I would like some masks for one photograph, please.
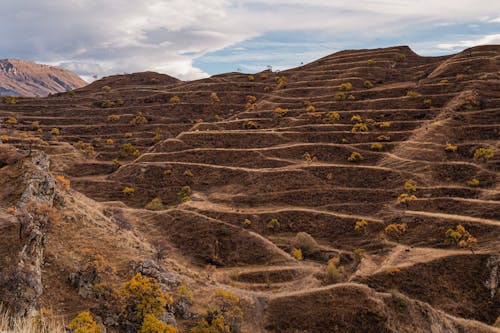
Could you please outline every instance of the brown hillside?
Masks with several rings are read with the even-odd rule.
[[[500,309],[500,190],[499,186],[500,46],[479,46],[451,56],[421,57],[405,46],[371,50],[342,51],[303,66],[278,73],[268,71],[254,74],[228,73],[201,80],[187,82],[150,72],[108,77],[70,93],[61,93],[42,99],[25,98],[7,99],[0,106],[0,234],[0,300],[19,312],[36,313],[41,307],[53,309],[54,317],[70,319],[87,308],[113,332],[137,330],[137,321],[112,316],[112,309],[103,307],[104,289],[125,282],[138,272],[158,280],[175,299],[164,315],[174,317],[179,332],[186,332],[205,316],[210,297],[219,288],[238,296],[244,317],[224,315],[233,332],[498,332]],[[49,227],[33,221],[19,232],[19,218],[26,216],[28,202],[42,203],[59,211],[58,221]],[[111,269],[100,271],[95,259],[85,272],[89,258],[101,258]],[[177,287],[184,283],[194,294],[188,303]],[[452,241],[452,232],[464,227],[466,232]],[[62,175],[72,182],[69,190],[64,183]]]
[[[26,61],[11,59],[0,60],[0,95],[39,97],[44,97],[50,94],[72,90],[88,84],[78,76],[70,71],[60,68]]]

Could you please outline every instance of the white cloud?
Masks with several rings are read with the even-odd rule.
[[[500,44],[500,34],[494,34],[492,35],[488,35],[478,39],[472,40],[467,40],[461,41],[454,43],[446,43],[438,44],[438,48],[450,50],[458,48],[466,48],[480,45],[493,44]]]
[[[459,23],[463,22],[474,23],[482,18],[491,23],[499,23],[500,3],[489,0],[436,1],[432,0],[362,0],[354,1],[332,0],[95,0],[0,0],[2,42],[1,56],[22,58],[41,62],[61,64],[86,77],[144,70],[162,71],[182,79],[190,79],[208,76],[203,71],[193,66],[193,59],[235,44],[245,49],[244,41],[271,32],[290,32],[291,38],[298,31],[320,32],[333,41],[340,37],[366,41],[372,41],[379,38],[398,37],[433,26],[450,22]],[[439,48],[452,48],[468,45],[476,41],[466,41],[453,44],[441,44]]]

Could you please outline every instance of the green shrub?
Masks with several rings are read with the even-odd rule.
[[[376,62],[374,60],[370,59],[367,61],[367,63],[370,67],[371,66],[375,65]]]
[[[111,89],[111,87],[107,85],[104,86],[100,89],[105,92],[109,92]]]
[[[406,59],[406,55],[402,53],[399,53],[395,55],[395,59],[398,61],[404,61]]]
[[[415,98],[419,97],[420,95],[419,93],[415,91],[409,90],[408,92],[407,90],[406,96],[414,99]]]
[[[346,100],[346,96],[344,92],[339,92],[335,94],[334,99],[337,101],[341,101]]]
[[[163,210],[164,208],[161,198],[157,197],[153,199],[145,206],[145,209],[150,210],[156,211]]]
[[[110,108],[115,106],[115,102],[110,100],[105,100],[101,102],[101,107],[104,108]]]
[[[368,80],[365,80],[364,83],[365,88],[370,89],[374,87],[372,86],[374,86],[372,82]]]
[[[428,98],[425,98],[423,102],[424,106],[428,108],[432,106],[432,99]]]
[[[132,156],[136,157],[139,156],[140,153],[138,149],[130,143],[125,143],[120,146],[120,155],[123,157],[127,157]]]

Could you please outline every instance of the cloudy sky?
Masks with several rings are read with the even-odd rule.
[[[269,65],[276,69],[293,67],[343,49],[371,48],[398,45],[408,45],[420,55],[436,55],[453,53],[468,47],[481,44],[500,44],[500,1],[487,0],[242,0],[0,0],[0,28],[3,32],[0,58],[15,58],[57,65],[73,70],[88,80],[95,76],[150,70],[166,73],[182,79],[193,79],[229,71],[257,72]]]

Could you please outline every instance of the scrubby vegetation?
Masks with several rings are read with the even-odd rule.
[[[460,223],[455,229],[448,229],[446,232],[446,237],[447,241],[460,247],[465,248],[470,248],[477,243],[477,239],[470,234]]]
[[[135,117],[131,119],[130,124],[135,126],[139,125],[143,125],[148,123],[148,119],[144,116],[142,112],[138,112]]]
[[[444,148],[445,151],[448,152],[456,152],[458,150],[458,146],[454,145],[450,143],[447,143]]]
[[[350,156],[348,157],[348,161],[351,162],[359,162],[363,160],[364,160],[364,158],[362,154],[358,152],[352,152]]]
[[[164,208],[161,198],[157,197],[153,199],[145,206],[145,209],[155,211],[163,210]]]
[[[71,321],[68,326],[70,332],[75,333],[103,333],[105,330],[103,325],[97,324],[90,312],[86,311],[82,312]]]
[[[474,153],[474,159],[481,162],[486,162],[494,156],[494,152],[492,149],[486,148],[481,148],[483,147],[476,149]]]
[[[283,117],[284,116],[288,113],[288,109],[284,109],[280,107],[276,107],[278,108],[275,108],[274,112],[278,115]]]
[[[126,158],[127,157],[133,156],[135,157],[139,156],[140,153],[138,149],[130,143],[125,143],[120,146],[120,154],[121,156]]]

